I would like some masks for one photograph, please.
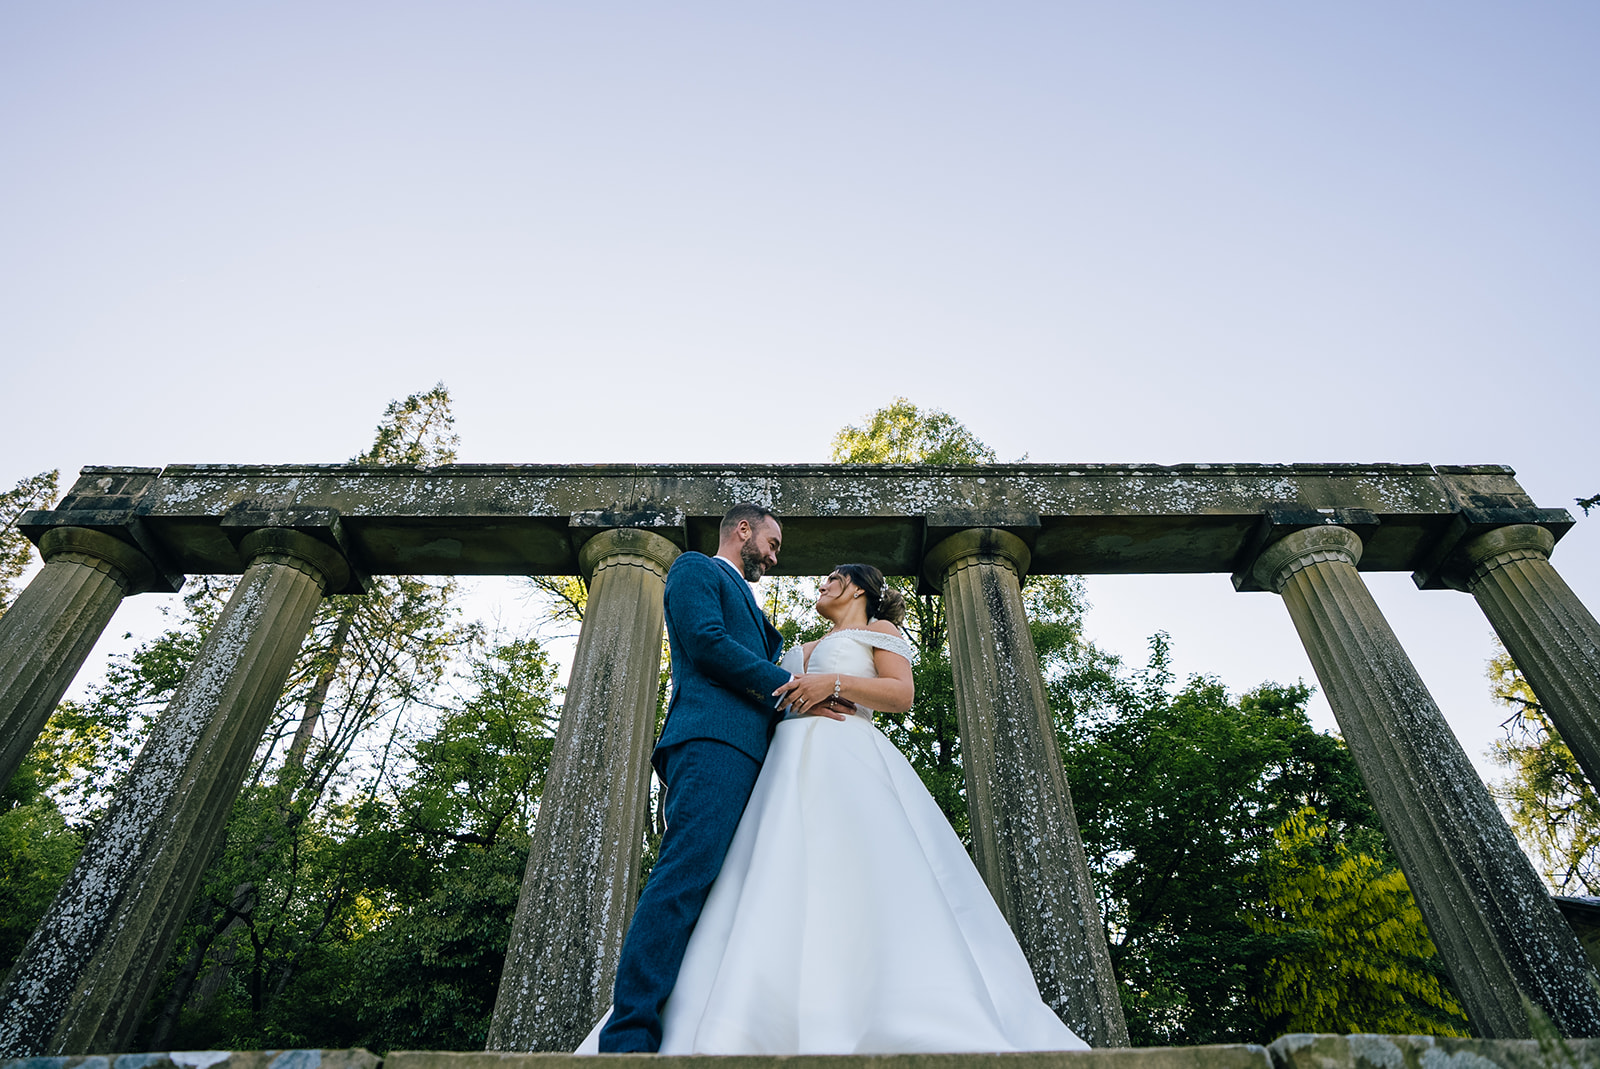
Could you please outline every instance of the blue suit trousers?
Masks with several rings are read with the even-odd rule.
[[[652,873],[637,905],[621,951],[614,991],[612,1016],[598,1038],[601,1052],[656,1052],[662,1040],[661,1011],[674,986],[687,943],[722,864],[760,770],[760,763],[733,746],[711,739],[690,739],[657,752],[656,760],[667,786],[665,804],[666,829]]]

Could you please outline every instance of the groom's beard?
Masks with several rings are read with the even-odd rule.
[[[762,579],[765,572],[765,566],[761,553],[753,538],[741,546],[740,553],[743,575],[747,582],[753,583]]]

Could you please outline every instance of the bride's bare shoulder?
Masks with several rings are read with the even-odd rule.
[[[870,622],[867,627],[867,630],[890,635],[904,639],[903,633],[898,626],[889,621],[878,619]]]

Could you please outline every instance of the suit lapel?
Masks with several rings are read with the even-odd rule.
[[[735,574],[728,574],[727,578],[739,586],[745,594],[745,602],[762,637],[762,644],[768,660],[775,661],[782,648],[782,637],[765,614],[760,608],[750,584],[744,581],[743,577]],[[726,561],[719,557],[724,573],[732,573],[733,569]]]
[[[719,561],[725,574],[733,582],[744,592],[746,604],[758,626],[762,631],[765,643],[766,629],[769,623],[761,610],[749,585],[742,577],[732,574],[732,566],[719,557],[714,559]]]

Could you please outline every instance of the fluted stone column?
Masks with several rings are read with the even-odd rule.
[[[285,529],[264,529],[246,535],[240,547],[248,568],[113,800],[80,859],[0,990],[0,1057],[126,1051],[205,867],[218,850],[231,806],[324,591],[343,586],[349,573],[339,553],[308,535]]]
[[[571,1051],[610,1005],[612,985],[623,938],[637,898],[649,787],[649,758],[654,738],[664,617],[663,597],[667,570],[680,551],[668,539],[643,529],[604,530],[582,546],[579,566],[590,577],[588,599],[539,811],[486,1048],[509,1051]]]
[[[1281,594],[1330,703],[1476,1035],[1487,1038],[1527,1037],[1531,1033],[1522,1003],[1523,995],[1542,1008],[1566,1036],[1600,1036],[1600,1008],[1585,955],[1543,887],[1356,569],[1363,545],[1355,532],[1335,525],[1300,530],[1265,548],[1251,570],[1260,585]]]
[[[925,574],[944,593],[975,861],[1023,949],[1045,1001],[1091,1046],[1126,1046],[1129,1041],[1100,910],[1092,885],[1036,654],[1023,606],[1020,584],[1031,558],[1025,543],[1008,532],[988,528],[963,531],[936,544],[926,557]]]
[[[151,563],[138,549],[104,532],[67,526],[46,532],[38,546],[45,565],[0,619],[0,788],[9,782],[125,595],[148,589],[155,573]]]
[[[1592,785],[1600,788],[1600,625],[1549,562],[1555,536],[1540,526],[1521,524],[1489,531],[1465,543],[1456,553],[1462,565],[1458,583],[1473,595]]]

